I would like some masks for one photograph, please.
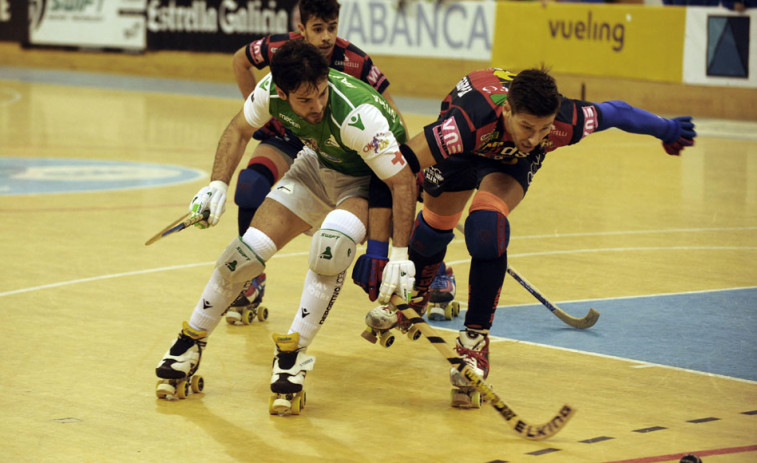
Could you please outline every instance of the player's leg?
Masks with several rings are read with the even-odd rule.
[[[320,229],[313,234],[309,257],[309,269],[306,276],[298,310],[290,327],[288,336],[297,336],[297,342],[280,343],[275,338],[277,349],[273,364],[273,374],[271,384],[271,391],[278,395],[272,405],[272,413],[287,412],[291,407],[291,399],[279,396],[289,394],[295,394],[302,391],[306,372],[312,369],[311,357],[306,354],[307,349],[325,322],[335,302],[344,282],[346,271],[352,263],[356,250],[356,244],[364,240],[366,231],[363,219],[345,209],[337,209],[327,215]],[[354,198],[366,205],[365,199]]]
[[[318,230],[313,233],[309,257],[309,267],[304,284],[300,302],[287,336],[273,336],[276,346],[271,383],[272,394],[269,410],[272,414],[287,413],[297,413],[304,400],[303,384],[306,372],[312,369],[314,359],[306,354],[306,350],[324,323],[343,286],[346,271],[354,259],[356,245],[364,240],[366,236],[368,177],[357,178],[330,171],[325,172],[321,169],[316,155],[312,151],[304,150],[280,185],[271,192],[270,197],[280,201]],[[253,225],[258,219],[259,215],[253,221]]]
[[[270,259],[277,250],[310,226],[285,207],[273,200],[267,200],[260,206],[261,213],[266,219],[248,229],[244,236],[235,238],[221,254],[200,299],[196,305],[189,320],[156,368],[156,375],[160,378],[171,380],[186,379],[197,371],[203,351],[209,336],[217,326],[223,314],[248,281],[264,271],[266,261]]]
[[[509,242],[510,228],[507,217],[511,209],[518,205],[524,194],[523,189],[517,181],[508,175],[498,172],[486,176],[480,185],[480,189],[473,198],[465,224],[465,233],[466,245],[471,256],[471,267],[469,277],[469,304],[465,322],[465,330],[461,331],[456,342],[456,350],[479,376],[486,378],[489,372],[489,341],[488,334],[492,324],[507,266],[507,247]],[[451,371],[451,381],[454,386],[462,388],[469,386],[467,381],[457,370]]]
[[[240,236],[244,235],[253,217],[272,187],[287,171],[302,146],[300,140],[287,138],[282,136],[267,136],[257,145],[246,168],[240,171],[238,178],[234,200],[238,207],[238,228]],[[256,317],[261,320],[267,318],[267,309],[260,306],[265,293],[266,279],[266,274],[262,273],[248,283],[245,288],[231,305],[225,319],[231,324],[242,324],[249,323],[249,317]]]

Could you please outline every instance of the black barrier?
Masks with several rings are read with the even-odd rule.
[[[148,0],[146,13],[147,45],[148,50],[184,50],[214,52],[233,52],[245,44],[269,34],[284,33],[295,30],[299,15],[297,8],[298,0],[165,0]]]
[[[27,1],[17,0],[0,0],[0,41],[26,42],[28,39],[28,11],[29,7]]]

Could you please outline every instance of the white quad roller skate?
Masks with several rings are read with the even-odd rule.
[[[447,266],[442,262],[429,288],[429,302],[428,319],[436,321],[451,320],[459,315],[460,309],[459,302],[454,300],[456,292],[456,285],[455,276],[452,268]]]
[[[378,341],[381,346],[389,348],[394,342],[396,338],[391,329],[398,329],[402,334],[406,334],[410,339],[414,341],[420,338],[422,334],[419,328],[415,326],[400,312],[395,309],[392,305],[380,306],[373,309],[367,313],[365,319],[367,327],[360,336],[372,343],[376,343]]]
[[[305,354],[305,348],[298,348],[299,332],[286,335],[273,334],[276,350],[273,362],[273,371],[270,388],[273,393],[269,400],[269,414],[274,415],[299,415],[306,402],[306,394],[304,388],[305,373],[313,369],[315,357]]]
[[[456,341],[455,349],[471,369],[483,379],[487,378],[489,370],[489,343],[488,330],[476,330],[468,328],[461,331]],[[483,401],[480,392],[472,387],[470,383],[456,368],[452,367],[450,371],[450,381],[454,387],[451,391],[451,406],[461,408],[481,408]]]
[[[203,392],[204,386],[204,378],[196,373],[199,367],[202,354],[206,344],[207,332],[202,330],[196,330],[190,327],[187,322],[183,322],[183,328],[178,337],[159,363],[156,369],[156,374],[159,380],[156,386],[156,394],[159,399],[185,399],[189,394],[190,390],[195,393]]]
[[[225,319],[228,324],[233,325],[250,325],[256,317],[261,322],[267,320],[269,312],[267,307],[261,305],[265,291],[266,279],[266,274],[262,273],[256,277],[251,281],[249,286],[231,305],[227,310],[225,314]]]

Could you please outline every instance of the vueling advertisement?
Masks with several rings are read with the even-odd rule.
[[[681,82],[686,17],[684,8],[661,7],[615,4],[571,4],[549,3],[544,7],[538,3],[498,2],[495,33],[492,48],[492,65],[517,70],[545,65],[555,72],[588,75],[609,76],[669,82]]]

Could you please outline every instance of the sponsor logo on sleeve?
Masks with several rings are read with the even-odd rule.
[[[582,137],[586,137],[595,131],[598,123],[596,110],[594,106],[586,106],[582,108],[584,115],[584,124],[583,133]]]
[[[434,136],[437,144],[445,156],[462,153],[463,147],[462,138],[454,117],[449,117],[440,125],[435,126],[433,129]]]

